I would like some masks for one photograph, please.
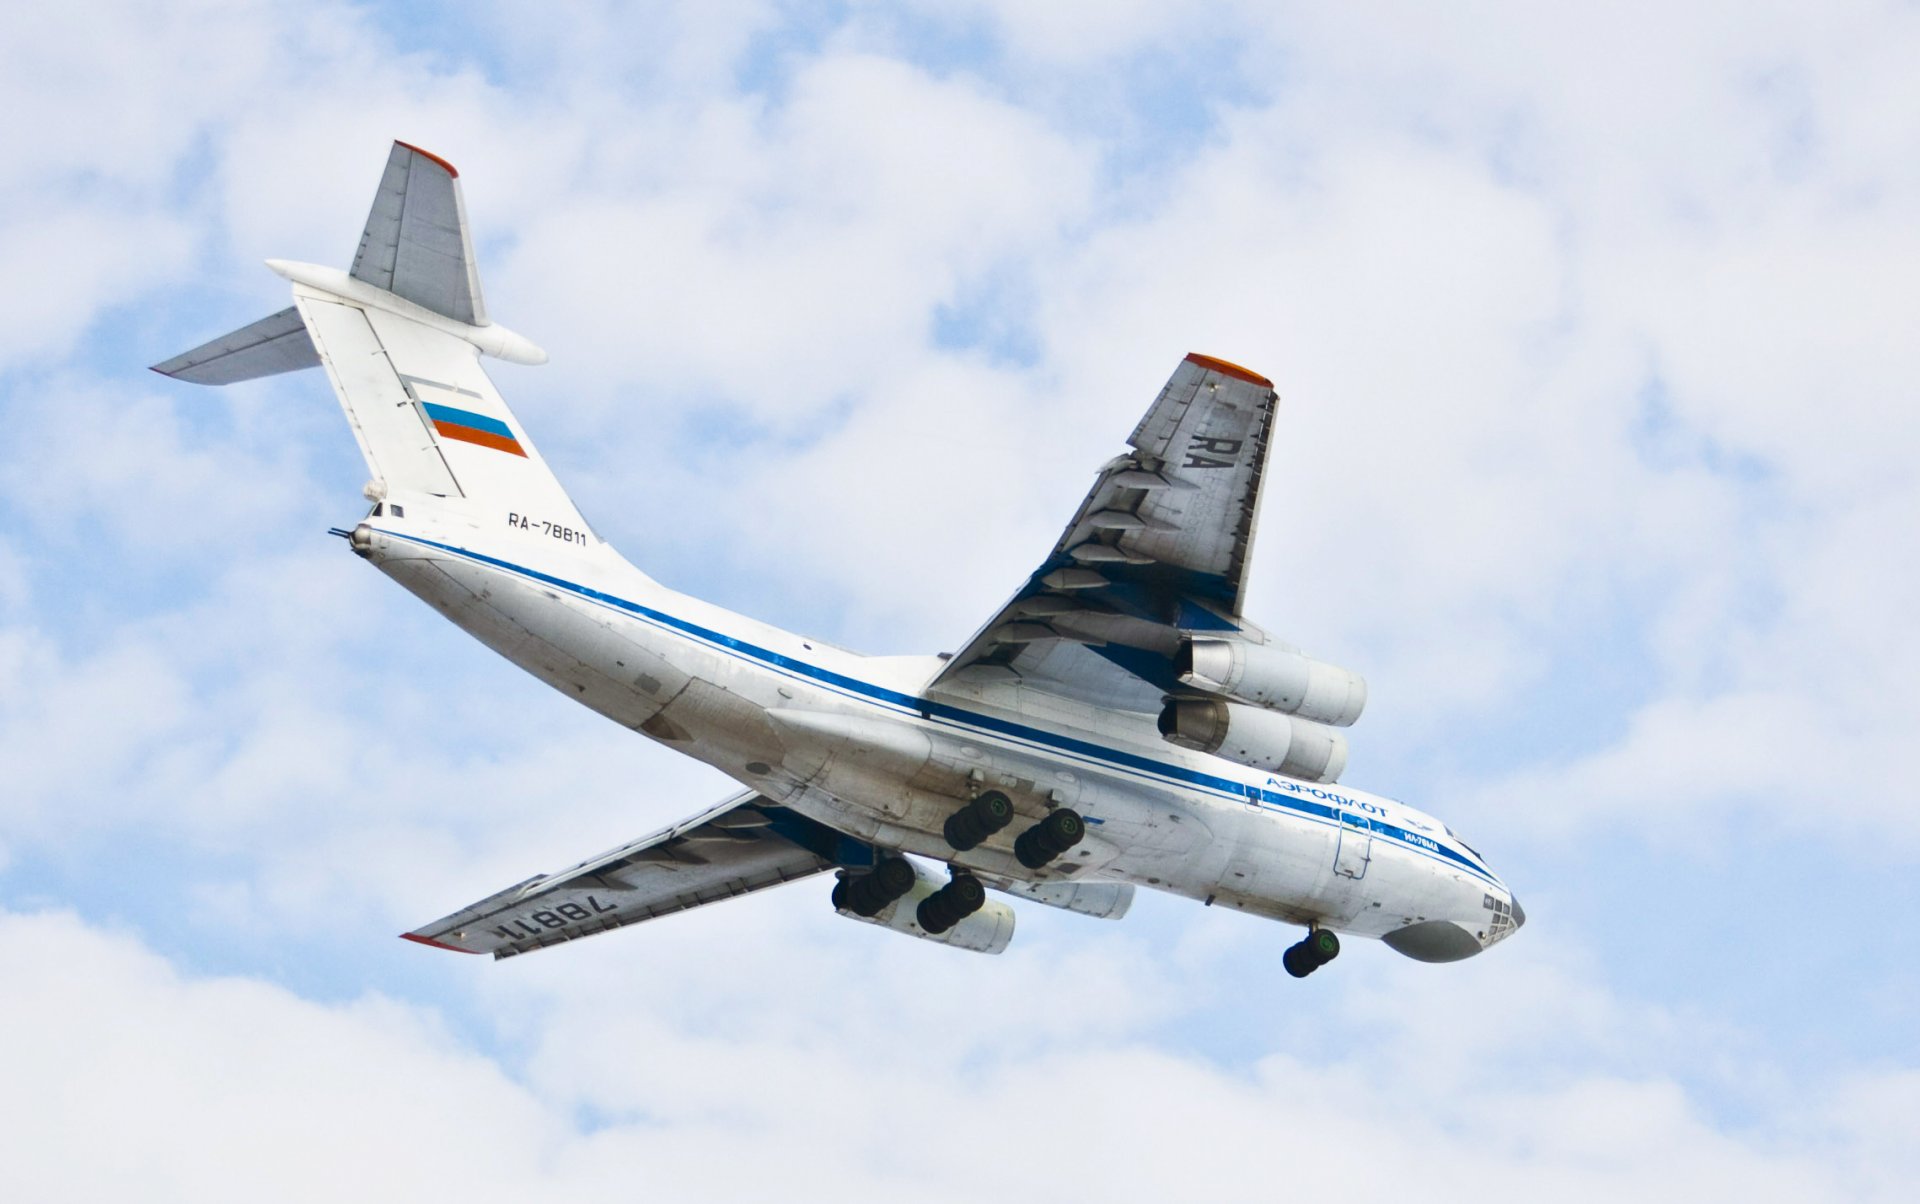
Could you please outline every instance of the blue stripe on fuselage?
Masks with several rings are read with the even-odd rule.
[[[875,685],[774,651],[626,599],[479,552],[393,531],[381,533],[460,556],[549,585],[656,623],[762,663],[854,696],[916,713],[924,719],[964,725],[1087,760],[1226,794],[1253,805],[1309,815],[1340,825],[1342,812],[1332,800],[1320,801],[1266,789],[1075,737],[972,711],[956,705]],[[1499,885],[1489,870],[1434,839],[1347,809],[1343,814],[1363,821],[1370,831]]]

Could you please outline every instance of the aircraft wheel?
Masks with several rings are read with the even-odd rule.
[[[954,850],[961,852],[969,851],[983,842],[987,835],[970,809],[964,808],[948,816],[943,827],[943,837]]]
[[[1074,846],[1084,837],[1085,831],[1084,821],[1078,813],[1068,808],[1059,808],[1049,813],[1036,828],[1040,844],[1056,855]]]
[[[1076,812],[1067,808],[1058,808],[1016,838],[1014,849],[1016,857],[1027,868],[1038,869],[1078,843],[1085,835],[1084,819]]]
[[[864,918],[870,918],[910,891],[916,879],[913,868],[904,858],[886,857],[877,862],[869,873],[853,882],[846,892],[847,909]]]
[[[980,908],[985,903],[985,889],[978,879],[969,873],[956,872],[948,884],[921,901],[916,910],[916,919],[922,929],[931,934],[938,935],[950,929]]]
[[[1309,955],[1316,965],[1324,965],[1337,957],[1340,951],[1340,943],[1336,933],[1330,930],[1318,927],[1312,931],[1303,943]]]
[[[986,898],[985,889],[978,878],[969,873],[956,873],[948,884],[939,893],[947,895],[962,918],[975,912],[983,906]]]
[[[942,934],[959,922],[960,917],[954,914],[951,908],[944,906],[937,893],[921,901],[916,910],[916,919],[920,927],[929,934],[938,935]]]
[[[869,877],[876,890],[884,894],[889,903],[911,890],[917,877],[910,863],[899,857],[886,857],[877,861]]]
[[[999,791],[987,791],[975,797],[968,805],[967,810],[972,813],[988,834],[996,833],[1008,826],[1014,818],[1015,810],[1011,798]]]
[[[1037,829],[1028,829],[1017,837],[1014,844],[1014,852],[1017,860],[1024,866],[1030,869],[1038,869],[1050,862],[1057,855],[1057,851],[1045,848],[1039,843]]]
[[[1288,974],[1296,978],[1303,978],[1313,972],[1318,966],[1303,943],[1288,947],[1283,954],[1283,966]]]
[[[1013,803],[1007,795],[998,791],[986,791],[946,818],[942,832],[949,845],[957,851],[971,850],[1010,824],[1015,814]]]

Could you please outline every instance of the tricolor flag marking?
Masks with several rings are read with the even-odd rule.
[[[442,437],[471,443],[525,457],[526,453],[508,426],[501,421],[473,412],[436,403],[422,402],[423,407],[436,432]]]

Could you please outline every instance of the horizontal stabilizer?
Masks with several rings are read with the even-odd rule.
[[[196,384],[221,385],[318,366],[321,361],[297,309],[292,306],[154,366],[153,371]]]
[[[396,140],[393,146],[349,275],[455,321],[477,326],[488,325],[456,170],[438,157]]]

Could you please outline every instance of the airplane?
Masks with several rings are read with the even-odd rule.
[[[483,370],[482,354],[519,364],[545,363],[546,352],[487,316],[457,170],[425,149],[394,142],[351,269],[267,260],[291,285],[294,305],[153,367],[173,379],[217,386],[318,366],[325,370],[369,468],[368,513],[340,535],[357,554],[495,652],[598,714],[726,773],[742,790],[676,824],[553,873],[531,877],[402,936],[435,948],[505,958],[826,873],[834,913],[954,948],[998,954],[1015,930],[1008,898],[1118,920],[1140,886],[1300,926],[1306,935],[1281,954],[1286,972],[1302,979],[1340,953],[1340,935],[1370,937],[1419,962],[1451,962],[1478,954],[1524,925],[1526,912],[1484,858],[1437,819],[1404,803],[1339,784],[1349,753],[1343,730],[1360,716],[1368,694],[1362,677],[1271,637],[1241,613],[1278,396],[1268,378],[1210,355],[1188,354],[1093,486],[1050,553],[956,653],[867,657],[742,616],[659,584],[616,552],[583,517]]]

